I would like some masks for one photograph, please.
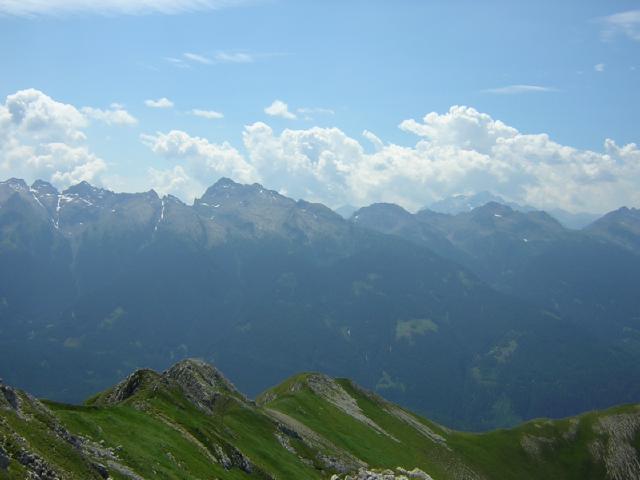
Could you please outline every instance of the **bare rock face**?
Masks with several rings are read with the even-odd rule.
[[[380,470],[369,470],[365,468],[359,469],[357,473],[353,473],[342,476],[336,474],[331,477],[331,480],[414,480],[433,480],[431,476],[418,468],[408,470],[402,467],[396,467],[395,471],[390,469]]]
[[[640,409],[632,414],[624,414],[612,415],[601,418],[595,427],[596,433],[603,433],[607,435],[606,443],[601,440],[594,441],[590,446],[590,451],[597,461],[604,461],[607,472],[607,477],[612,480],[640,479],[640,460],[632,443],[640,430]]]
[[[247,398],[237,390],[235,386],[220,372],[214,367],[201,360],[195,359],[187,359],[176,364],[162,374],[166,380],[174,382],[179,385],[189,400],[202,409],[208,412],[212,412],[218,399],[223,395],[234,397],[244,402],[250,402]]]
[[[152,370],[146,369],[139,369],[132,373],[124,380],[118,384],[102,398],[99,401],[99,403],[110,404],[118,404],[132,397],[144,386],[161,379],[159,375]]]
[[[0,471],[5,470],[8,468],[10,460],[7,454],[2,447],[1,445],[0,447]]]
[[[345,413],[367,425],[379,433],[387,436],[397,441],[396,439],[364,414],[358,405],[356,400],[339,384],[335,380],[328,376],[321,374],[312,374],[307,378],[307,383],[313,392],[320,397],[328,401]]]
[[[19,397],[16,392],[13,388],[6,385],[0,385],[0,407],[9,408],[19,413],[20,411],[20,401]]]

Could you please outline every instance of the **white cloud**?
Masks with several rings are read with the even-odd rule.
[[[363,130],[362,136],[371,142],[374,147],[376,151],[380,151],[384,146],[384,144],[380,138],[373,133],[367,130]]]
[[[145,100],[145,104],[147,107],[154,108],[172,108],[175,104],[170,100],[165,97],[163,97],[156,100],[151,99]]]
[[[288,110],[288,106],[286,103],[280,100],[275,100],[272,104],[264,109],[264,111],[267,115],[277,117],[288,119],[295,119],[296,115]]]
[[[527,134],[470,107],[454,106],[444,113],[430,112],[421,120],[408,119],[400,123],[400,128],[418,136],[415,145],[405,146],[385,142],[366,129],[361,135],[375,147],[371,150],[336,128],[286,129],[278,133],[262,121],[246,126],[243,132],[244,154],[226,142],[218,143],[177,130],[140,137],[153,152],[164,157],[169,163],[166,169],[149,169],[147,178],[159,192],[176,194],[189,201],[222,175],[247,183],[257,181],[295,197],[324,202],[331,206],[348,204],[363,205],[377,201],[395,202],[413,210],[453,193],[489,190],[510,200],[546,208],[559,207],[574,211],[605,211],[623,205],[640,206],[640,150],[636,144],[620,145],[607,138],[601,151],[583,150],[555,142],[545,134]],[[0,177],[16,176],[31,180],[38,178],[49,180],[61,187],[84,180],[103,185],[108,172],[106,163],[89,149],[85,133],[89,116],[96,117],[95,109],[82,111],[71,105],[56,101],[38,90],[28,89],[8,96],[0,108]],[[124,110],[121,105],[112,105],[108,111]]]
[[[0,15],[27,16],[51,15],[56,16],[73,14],[132,15],[139,15],[159,13],[164,14],[177,14],[189,12],[213,10],[237,6],[250,3],[250,0],[94,0],[90,1],[82,0],[0,0]]]
[[[170,169],[160,170],[153,168],[148,168],[148,175],[152,188],[161,195],[171,194],[183,199],[187,199],[191,200],[196,197],[202,194],[202,185],[192,179],[182,166],[178,165]]]
[[[5,106],[11,117],[11,121],[20,133],[25,134],[36,140],[47,141],[54,141],[59,138],[72,141],[85,140],[85,134],[81,131],[88,123],[84,115],[73,106],[55,101],[40,91],[33,89],[19,91],[7,97]]]
[[[200,117],[208,119],[221,119],[224,117],[223,113],[217,111],[209,110],[193,109],[190,114]]]
[[[135,125],[138,123],[137,119],[124,109],[122,105],[115,103],[113,103],[108,110],[104,110],[90,107],[83,107],[81,110],[87,117],[104,122],[108,125]]]
[[[315,114],[330,115],[334,115],[335,111],[331,109],[319,107],[302,107],[304,108],[299,108],[298,107],[297,112],[303,114]]]
[[[260,122],[244,127],[243,140],[251,163],[259,173],[265,184],[280,191],[286,191],[290,195],[297,198],[303,198],[313,201],[322,201],[331,205],[349,203],[342,200],[352,196],[351,179],[364,155],[363,149],[357,141],[350,138],[337,128],[322,128],[316,127],[306,130],[284,130],[278,137],[267,124]]]
[[[452,106],[446,114],[442,115],[432,112],[426,115],[421,123],[412,119],[403,121],[399,126],[402,130],[424,137],[429,137],[431,144],[444,146],[455,145],[459,148],[477,151],[483,153],[488,152],[498,138],[511,138],[518,133],[516,129],[508,126],[498,120],[492,119],[488,114],[480,113],[471,107],[459,106]]]
[[[215,54],[215,58],[218,62],[229,63],[251,63],[255,61],[254,55],[248,53],[240,52],[219,52]]]
[[[187,69],[192,67],[182,59],[173,57],[165,57],[164,60],[168,62],[173,66],[177,68]]]
[[[640,41],[640,10],[630,10],[605,17],[601,19],[604,26],[603,32],[603,37],[606,39],[610,39],[618,35],[623,35],[632,40]]]
[[[368,154],[359,142],[335,128],[286,129],[277,135],[268,125],[260,122],[246,127],[243,138],[249,161],[267,186],[280,190],[286,190],[290,196],[324,202],[331,206],[347,204],[363,205],[379,201],[396,202],[410,209],[417,209],[437,199],[462,191],[491,190],[511,200],[547,208],[560,207],[575,211],[599,211],[616,208],[623,204],[640,205],[640,151],[634,143],[622,147],[607,139],[603,152],[581,150],[554,142],[545,134],[526,134],[472,108],[456,105],[444,114],[430,113],[421,121],[405,120],[400,127],[421,137],[414,146],[384,144],[377,136],[365,131],[362,135],[374,144],[375,151]]]
[[[204,56],[199,54],[191,53],[188,52],[183,54],[184,58],[194,62],[207,65],[212,63],[212,60]]]
[[[319,115],[327,116],[334,115],[335,111],[331,109],[319,107],[303,107],[297,109],[296,112],[304,117],[304,120],[309,121],[313,121],[316,116]]]
[[[8,96],[4,104],[0,106],[0,176],[12,176],[21,177],[31,181],[39,178],[51,181],[61,188],[85,179],[100,184],[100,176],[106,169],[106,163],[90,151],[85,142],[86,136],[83,130],[89,124],[86,116],[74,106],[56,101],[42,92],[34,89],[27,89]]]
[[[170,160],[181,162],[181,170],[153,170],[152,180],[164,179],[162,185],[176,185],[166,179],[177,177],[184,179],[179,181],[180,189],[185,190],[184,185],[189,185],[187,199],[191,200],[221,176],[228,176],[243,182],[251,182],[259,179],[255,170],[245,159],[242,154],[235,149],[227,141],[220,144],[211,143],[207,139],[191,136],[185,132],[177,130],[173,130],[167,133],[158,133],[154,135],[142,135],[141,139],[153,152]],[[172,193],[179,194],[179,191],[163,190]],[[153,187],[162,190],[157,184]]]
[[[605,64],[604,63],[600,63],[595,65],[594,66],[594,70],[599,73],[600,73],[604,72],[605,68]]]
[[[530,93],[554,92],[558,90],[553,87],[541,86],[535,85],[518,84],[514,85],[510,85],[502,87],[495,88],[484,90],[488,93],[510,95],[515,94]]]

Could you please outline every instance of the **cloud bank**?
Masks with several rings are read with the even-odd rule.
[[[87,144],[85,131],[92,118],[109,124],[130,125],[137,122],[122,106],[114,103],[108,111],[87,107],[80,110],[71,105],[56,101],[38,90],[28,89],[19,91],[7,97],[4,104],[0,104],[0,175],[4,177],[13,176],[31,179],[40,178],[52,181],[60,186],[66,186],[84,180],[100,184],[100,176],[107,168],[106,162],[91,152]]]
[[[623,205],[640,206],[640,150],[636,144],[620,145],[607,138],[601,151],[584,150],[557,143],[546,134],[527,134],[469,106],[454,106],[444,113],[432,112],[419,119],[408,119],[401,122],[398,128],[415,136],[412,145],[399,145],[385,141],[366,129],[358,140],[338,128],[274,129],[263,121],[244,126],[241,145],[235,146],[228,142],[216,143],[178,129],[142,135],[141,140],[157,158],[157,162],[138,183],[165,193],[171,193],[190,201],[223,175],[244,183],[259,182],[293,197],[322,202],[332,207],[348,204],[359,206],[381,201],[393,202],[414,210],[449,195],[489,190],[510,200],[543,208],[563,208],[573,211],[603,212]],[[104,110],[79,108],[54,100],[38,90],[29,89],[10,94],[0,106],[0,177],[18,176],[31,180],[42,178],[62,187],[83,180],[105,185],[107,163],[90,151],[86,135],[89,122],[104,115]],[[108,111],[117,112],[121,106],[114,105]]]
[[[244,154],[227,144],[215,145],[182,132],[156,135],[150,145],[155,152],[167,157],[189,159],[184,169],[173,175],[196,179],[191,192],[180,191],[189,198],[199,195],[218,174],[227,175],[242,181],[257,181],[295,197],[323,202],[334,207],[345,204],[362,205],[383,201],[398,203],[410,209],[417,209],[443,197],[457,193],[490,190],[511,200],[544,208],[562,207],[574,211],[601,211],[627,204],[640,205],[640,151],[635,144],[619,146],[612,140],[606,139],[602,152],[582,150],[554,142],[545,134],[525,134],[510,126],[470,107],[456,105],[443,114],[432,112],[420,120],[409,119],[400,123],[400,128],[417,136],[415,145],[407,146],[385,143],[373,133],[365,130],[363,134],[373,151],[337,128],[286,129],[277,134],[268,124],[259,122],[246,126],[243,133]],[[217,160],[219,149],[229,153]]]

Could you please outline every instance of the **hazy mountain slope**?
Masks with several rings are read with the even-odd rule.
[[[439,253],[469,268],[497,289],[533,302],[584,327],[592,328],[595,334],[617,339],[624,342],[632,341],[630,334],[638,328],[637,321],[640,314],[640,298],[635,287],[640,280],[640,264],[637,256],[632,255],[635,243],[640,242],[640,220],[634,210],[624,209],[608,214],[583,232],[570,231],[564,228],[555,220],[543,212],[518,212],[505,205],[490,203],[466,213],[447,215],[424,210],[414,215],[398,212],[387,206],[387,217],[383,222],[377,213],[381,208],[375,205],[361,210],[352,218],[361,226],[385,233],[397,235],[433,249]],[[450,243],[451,249],[438,248],[437,234]],[[429,235],[416,234],[428,230]]]
[[[507,206],[516,211],[523,212],[532,212],[537,210],[536,208],[507,201],[498,195],[494,195],[486,191],[468,195],[461,194],[448,197],[433,203],[424,209],[440,213],[456,215],[456,214],[469,212],[477,208],[482,207],[489,203],[497,203]],[[584,212],[578,212],[574,213],[558,208],[547,210],[547,213],[557,220],[565,227],[570,229],[579,230],[585,227],[598,219],[600,215]]]
[[[640,209],[630,208],[624,207],[609,213],[589,225],[585,230],[589,234],[606,242],[615,244],[636,254],[640,254]]]
[[[3,376],[12,383],[56,400],[75,401],[116,381],[141,364],[159,369],[180,358],[196,354],[218,364],[251,396],[299,370],[314,370],[351,378],[441,422],[460,427],[480,429],[509,425],[540,415],[562,416],[640,398],[640,371],[634,344],[614,345],[549,311],[493,290],[468,270],[415,241],[377,233],[346,221],[322,205],[289,199],[258,185],[239,185],[225,178],[212,187],[191,207],[172,197],[159,198],[155,193],[117,194],[82,184],[59,194],[41,182],[33,185],[0,183],[3,257],[2,292],[0,359]],[[415,233],[457,253],[461,251],[433,225],[428,230],[419,225]],[[498,218],[491,213],[476,222],[488,233],[484,245],[498,244],[490,230]],[[505,242],[522,242],[519,223],[503,217],[508,225]],[[473,254],[472,228],[460,228],[462,238]],[[21,288],[12,290],[17,275],[23,276]],[[404,213],[412,229],[416,223]]]
[[[625,479],[639,476],[637,439],[640,432],[640,407],[628,406],[559,421],[536,420],[513,429],[480,434],[455,432],[398,407],[348,380],[312,373],[296,375],[262,394],[255,403],[246,399],[214,368],[198,360],[185,360],[160,374],[148,369],[136,371],[114,387],[90,399],[83,407],[48,402],[42,403],[11,387],[0,386],[0,478],[83,479],[98,478],[131,479],[161,478],[174,479],[310,478],[326,479],[357,474],[358,478],[487,479]]]

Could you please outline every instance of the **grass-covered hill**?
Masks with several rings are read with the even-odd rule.
[[[479,434],[456,432],[419,417],[346,380],[313,373],[300,374],[263,393],[254,402],[246,398],[213,367],[198,360],[184,360],[161,374],[151,370],[138,370],[116,386],[89,399],[82,407],[42,401],[8,386],[0,385],[0,479],[317,479],[374,478],[463,479],[602,479],[621,480],[640,478],[640,406],[631,405],[557,421],[535,420],[512,429]]]

